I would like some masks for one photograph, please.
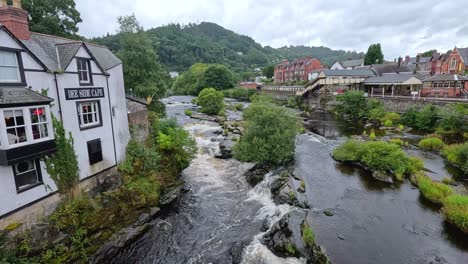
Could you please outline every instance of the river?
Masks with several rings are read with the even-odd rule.
[[[300,175],[306,182],[307,195],[311,207],[309,216],[319,244],[325,247],[332,263],[468,263],[468,238],[445,224],[438,211],[420,198],[419,191],[407,183],[389,185],[375,181],[366,172],[338,164],[330,157],[332,149],[344,141],[347,135],[359,133],[359,127],[344,123],[326,114],[319,114],[308,118],[307,129],[311,132],[297,136],[296,144],[296,163],[295,174]],[[191,119],[183,113],[186,108],[192,108],[191,97],[176,96],[164,99],[169,117],[174,117],[196,138],[199,153],[182,175],[188,190],[171,207],[164,210],[162,219],[157,219],[150,230],[117,257],[114,263],[231,263],[231,248],[240,243],[247,245],[244,250],[242,264],[306,263],[304,259],[283,259],[275,256],[257,240],[261,237],[260,227],[266,218],[270,225],[291,210],[297,210],[287,205],[276,206],[270,197],[269,184],[275,176],[269,175],[252,189],[242,175],[253,165],[232,160],[215,159],[214,155],[219,149],[221,127],[216,123]],[[440,159],[436,160],[431,168],[435,178],[449,172]],[[240,113],[228,111],[229,119],[239,119]],[[333,217],[322,214],[325,209],[333,211]]]

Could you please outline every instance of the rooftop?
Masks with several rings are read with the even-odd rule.
[[[351,76],[366,77],[375,76],[375,74],[372,70],[364,68],[356,68],[358,69],[344,70],[346,69],[340,70],[335,69],[330,70],[330,69],[326,70],[322,70],[318,72],[322,72],[327,76]]]
[[[27,88],[8,88],[4,87],[0,89],[0,106],[5,107],[12,105],[19,106],[23,105],[24,106],[31,105],[50,104],[54,99],[42,95],[38,93]]]
[[[468,78],[460,75],[450,74],[451,75],[445,74],[438,74],[424,80],[424,82],[441,81],[467,81],[468,79]]]
[[[385,74],[381,76],[376,76],[370,77],[363,82],[365,84],[404,84],[410,80],[410,79],[414,78],[413,82],[420,84],[422,83],[420,79],[415,76],[411,74],[407,74],[404,73],[400,74]]]

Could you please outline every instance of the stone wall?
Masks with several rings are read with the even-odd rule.
[[[384,98],[374,97],[371,99],[379,100],[384,106],[386,110],[399,113],[403,113],[413,107],[417,109],[421,109],[430,104],[438,106],[443,106],[443,105],[456,103],[457,102],[443,101],[430,101],[423,98],[414,100],[411,98],[392,98],[388,97]],[[340,103],[336,101],[336,96],[330,95],[313,95],[306,98],[306,106],[309,111],[315,111],[319,110],[326,111],[331,111]]]

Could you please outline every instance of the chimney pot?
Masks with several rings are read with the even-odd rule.
[[[13,0],[13,7],[19,8],[22,9],[22,7],[21,0]]]

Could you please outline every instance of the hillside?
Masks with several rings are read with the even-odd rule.
[[[330,65],[337,60],[345,60],[349,58],[358,58],[364,55],[363,53],[359,54],[355,52],[348,52],[341,50],[334,50],[324,47],[316,47],[294,46],[275,49],[268,46],[264,47],[248,36],[241,35],[226,29],[216,24],[207,22],[203,22],[199,24],[191,24],[184,26],[177,24],[172,24],[147,30],[147,32],[159,57],[161,62],[169,71],[184,71],[193,64],[198,62],[207,63],[221,63],[226,65],[237,72],[250,71],[255,68],[277,63],[283,59],[293,59],[305,56],[312,56],[318,58],[325,64]],[[109,47],[115,52],[120,48],[119,35],[116,35],[109,35],[91,40],[97,43]]]

